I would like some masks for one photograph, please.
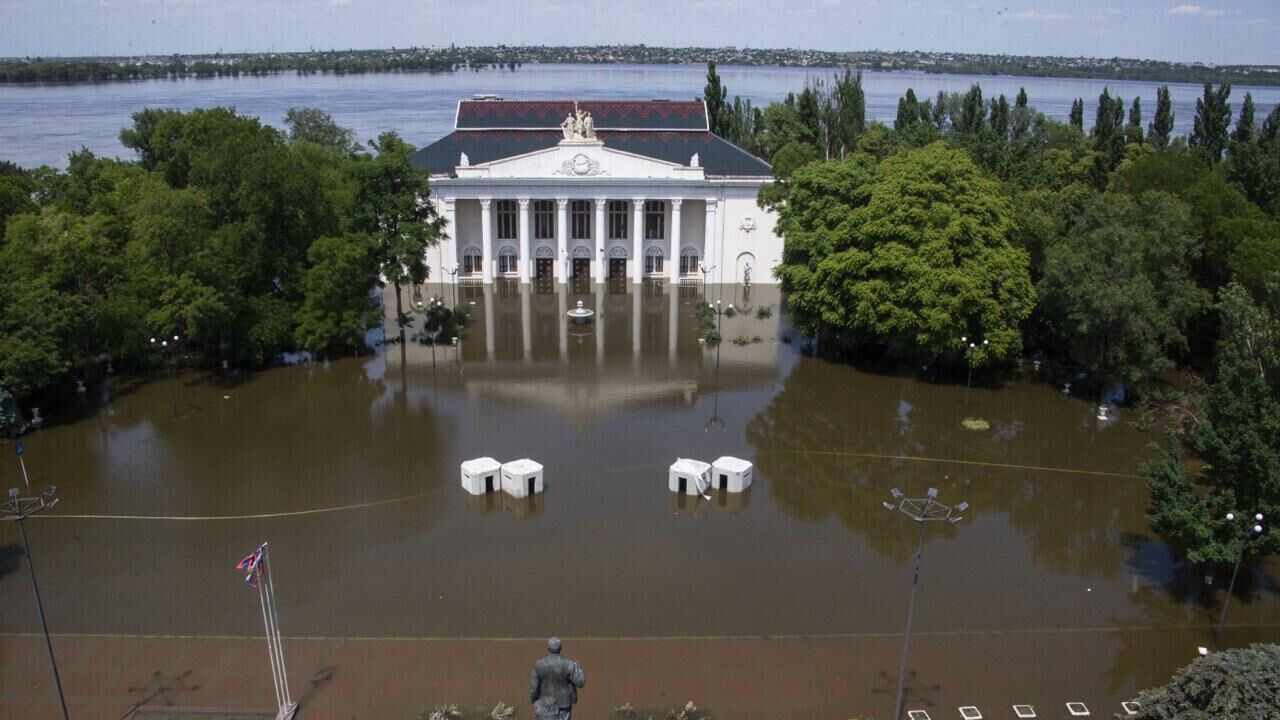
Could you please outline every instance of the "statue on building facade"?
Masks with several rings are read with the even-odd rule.
[[[585,676],[579,663],[560,656],[561,642],[558,638],[554,637],[548,641],[549,654],[534,663],[530,688],[530,694],[535,720],[571,720],[572,707],[577,701],[577,690],[585,686]]]
[[[567,116],[560,126],[565,140],[569,141],[576,140],[596,140],[594,122],[589,112],[582,111],[579,107],[577,101],[574,101],[574,112]]]

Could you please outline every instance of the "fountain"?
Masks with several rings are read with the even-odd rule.
[[[573,323],[578,324],[583,324],[590,323],[594,315],[594,311],[590,309],[585,308],[583,302],[578,300],[575,307],[566,313]]]

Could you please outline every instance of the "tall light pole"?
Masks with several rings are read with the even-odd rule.
[[[173,417],[177,417],[176,402],[176,391],[172,361],[172,354],[179,340],[179,335],[172,335],[172,346],[168,339],[161,339],[158,343],[155,337],[150,338],[150,343],[151,347],[158,349],[164,354],[165,361],[171,394],[171,405]]]
[[[1254,515],[1252,525],[1246,524],[1242,527],[1234,525],[1238,517],[1233,513],[1227,513],[1225,517],[1226,521],[1236,533],[1240,547],[1239,552],[1223,604],[1223,608],[1214,633],[1215,640],[1220,638],[1222,628],[1224,624],[1237,577],[1249,540],[1262,534],[1264,516],[1261,512]]]
[[[960,340],[964,350],[968,366],[964,404],[964,413],[967,417],[967,411],[973,370],[972,355],[978,346],[976,339],[972,340],[966,336],[962,336]],[[989,345],[988,340],[984,339],[980,343],[984,348]]]
[[[904,698],[904,691],[916,596],[919,580],[926,525],[930,522],[941,522],[958,523],[962,518],[957,514],[965,511],[969,506],[965,501],[952,507],[937,501],[938,489],[929,487],[926,498],[907,498],[900,489],[895,488],[890,491],[895,502],[883,501],[883,506],[891,512],[900,512],[920,525],[920,529],[915,568],[908,607],[906,630],[893,720],[901,720]]]
[[[25,518],[56,505],[55,488],[50,485],[41,496],[32,498],[21,497],[17,488],[10,489],[7,500],[0,506],[0,512],[5,520],[17,521],[29,570],[39,616],[48,653],[62,715],[65,720],[69,718],[59,673],[52,646],[49,632],[24,522]]]

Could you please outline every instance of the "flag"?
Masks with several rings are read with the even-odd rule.
[[[251,587],[257,588],[258,584],[258,572],[268,545],[264,543],[241,560],[236,566],[236,570],[248,572],[245,577],[245,582]]]

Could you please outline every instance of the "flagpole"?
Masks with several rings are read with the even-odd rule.
[[[284,658],[282,636],[279,623],[278,608],[274,587],[273,577],[268,551],[266,572],[267,580],[267,592],[271,605],[270,613],[273,621],[275,640],[283,701],[282,706],[293,705],[288,685],[287,669]]]
[[[282,701],[276,667],[276,661],[273,648],[265,594],[265,585],[262,581],[263,570],[260,564],[255,570],[258,576],[258,588],[263,617],[272,675],[273,679],[273,688],[277,702],[277,707],[283,705]]]

